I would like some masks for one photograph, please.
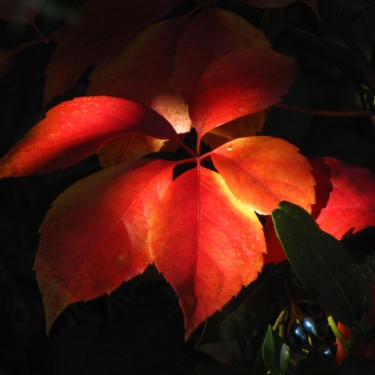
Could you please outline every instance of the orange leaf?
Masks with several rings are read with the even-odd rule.
[[[280,97],[286,93],[293,80],[294,72],[294,64],[292,59],[277,53],[268,48],[260,47],[229,53],[211,63],[200,78],[190,104],[190,115],[194,126],[198,134],[199,140],[206,133],[218,126],[233,120],[268,108],[280,101]]]
[[[149,25],[166,16],[182,0],[139,0],[135,1],[123,0],[94,0],[88,2],[82,7],[78,18],[74,17],[68,25],[59,30],[56,39],[57,47],[47,67],[46,74],[45,103],[48,103],[52,98],[65,92],[68,88],[72,87],[87,68],[95,64],[102,64],[112,60],[139,32]]]
[[[155,263],[157,268],[173,286],[180,298],[180,304],[184,314],[186,331],[186,338],[206,319],[226,304],[233,296],[237,295],[243,285],[247,285],[257,278],[263,264],[262,253],[266,250],[262,228],[254,212],[248,210],[233,197],[220,175],[213,171],[199,166],[178,176],[164,196],[152,220],[150,234]]]
[[[153,109],[168,120],[174,127],[178,133],[185,133],[189,131],[191,126],[187,105],[176,89],[172,79],[174,66],[173,61],[178,41],[182,28],[186,25],[188,18],[184,16],[173,19],[167,19],[148,28],[140,34],[125,48],[123,52],[110,63],[97,67],[93,72],[90,78],[91,82],[88,93],[92,95],[108,95],[122,97],[136,101]]]
[[[76,183],[59,196],[46,216],[41,228],[41,237],[35,265],[39,285],[43,295],[48,331],[56,318],[67,305],[83,300],[89,300],[114,290],[124,281],[130,279],[143,272],[152,261],[148,239],[149,221],[154,208],[172,181],[172,176],[174,163],[160,160],[154,161],[149,160],[128,166],[120,165],[98,172]]]
[[[0,162],[0,178],[7,177],[47,173],[76,163],[96,152],[105,142],[117,136],[132,132],[143,132],[154,137],[165,138],[175,137],[176,133],[169,123],[156,113],[136,103],[122,99],[102,96],[77,98],[71,101],[64,102],[50,110],[44,119],[35,126]]]
[[[267,136],[239,138],[223,145],[211,153],[212,161],[234,195],[248,207],[262,214],[270,214],[277,206],[280,201],[285,200],[299,205],[309,211],[311,210],[310,206],[315,202],[314,179],[311,173],[311,167],[307,159],[299,153],[297,148],[284,140]]]
[[[206,8],[193,17],[180,39],[175,61],[175,80],[178,87],[187,101],[191,99],[195,87],[200,77],[211,62],[224,55],[230,52],[253,48],[265,47],[271,49],[270,44],[262,32],[243,18],[231,12],[220,9]]]

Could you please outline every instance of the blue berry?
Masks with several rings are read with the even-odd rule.
[[[305,330],[303,326],[299,324],[294,324],[292,328],[292,331],[295,337],[297,337],[300,341],[305,342],[307,339],[307,335]]]
[[[318,333],[315,323],[312,319],[307,317],[308,318],[305,318],[302,324],[304,329],[309,333],[313,334],[315,336],[319,335],[318,334]]]
[[[322,350],[322,355],[328,359],[332,359],[335,358],[335,353],[336,355],[334,348],[330,346],[325,346]]]

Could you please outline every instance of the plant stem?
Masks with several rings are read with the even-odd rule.
[[[296,112],[300,112],[310,114],[321,116],[334,117],[368,117],[372,115],[371,111],[335,111],[329,110],[309,109],[295,106],[280,102],[275,105],[275,107]]]

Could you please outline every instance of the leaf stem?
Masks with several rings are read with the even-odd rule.
[[[181,139],[178,135],[173,139],[175,139],[177,144],[187,152],[188,154],[194,158],[198,155],[197,154],[181,140]]]
[[[284,317],[286,313],[286,309],[283,309],[278,316],[273,326],[272,325],[272,330],[275,331],[276,331],[277,328],[280,324]]]
[[[336,111],[328,110],[312,109],[304,108],[287,104],[282,102],[275,104],[275,107],[296,112],[299,112],[321,116],[334,117],[368,117],[372,115],[372,111]]]

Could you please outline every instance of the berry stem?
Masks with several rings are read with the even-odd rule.
[[[331,329],[335,336],[339,341],[346,352],[350,351],[349,350],[349,344],[350,342],[344,338],[344,337],[338,328],[332,316],[330,314],[327,318],[328,323]]]

